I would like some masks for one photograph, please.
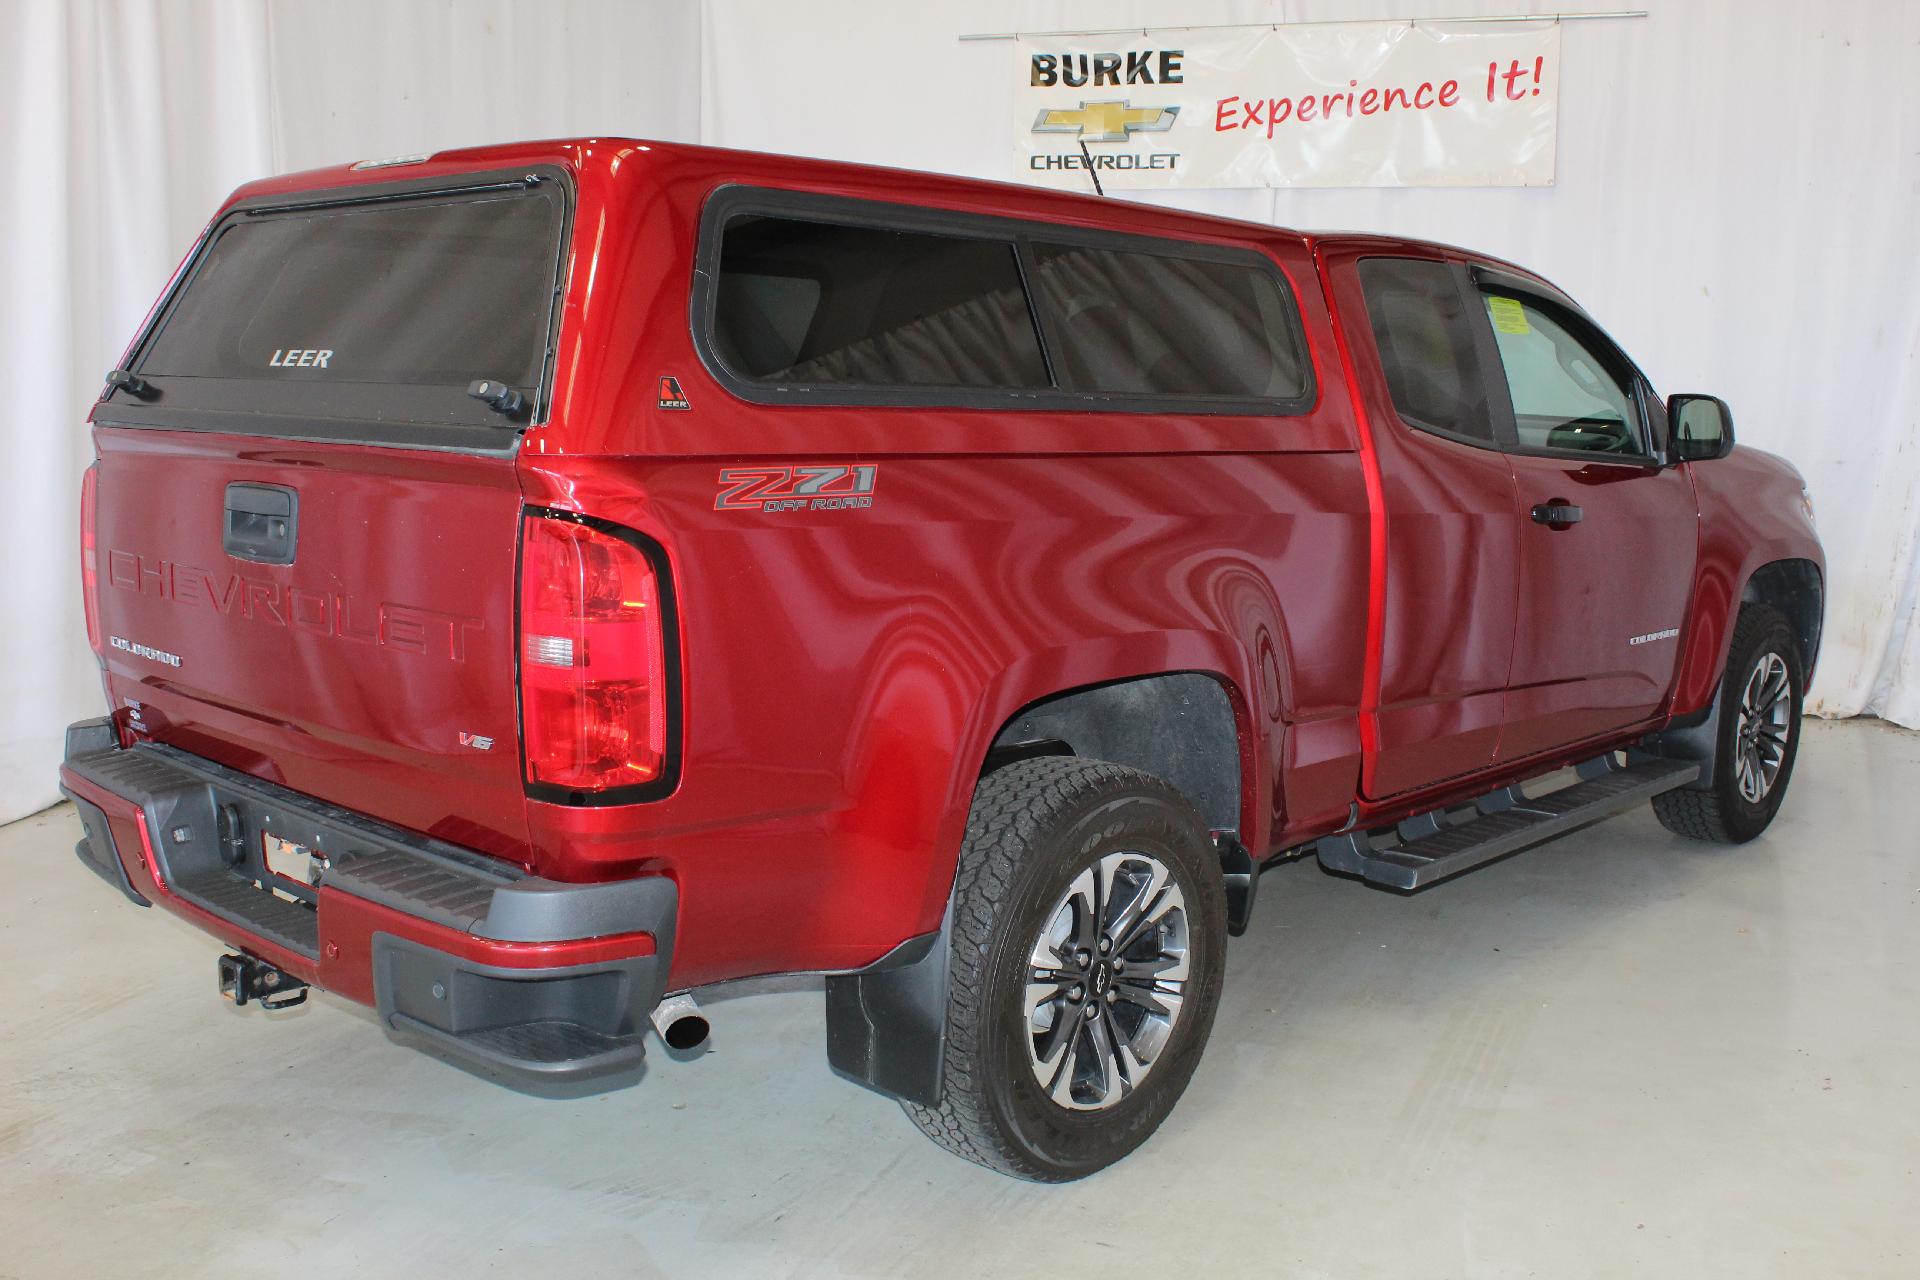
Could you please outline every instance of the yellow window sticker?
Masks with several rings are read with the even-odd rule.
[[[1497,332],[1518,335],[1527,335],[1530,331],[1523,305],[1515,299],[1498,296],[1487,296],[1486,302],[1493,325]]]

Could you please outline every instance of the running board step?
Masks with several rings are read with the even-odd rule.
[[[1648,758],[1621,766],[1611,754],[1577,765],[1578,782],[1530,799],[1516,785],[1484,795],[1469,808],[1436,811],[1401,823],[1397,831],[1381,838],[1360,830],[1322,838],[1315,847],[1319,862],[1330,871],[1358,876],[1375,884],[1411,891],[1613,815],[1696,779],[1700,766],[1695,762]]]

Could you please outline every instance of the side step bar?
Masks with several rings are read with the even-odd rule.
[[[1527,798],[1517,785],[1483,795],[1469,808],[1433,811],[1401,823],[1397,831],[1378,838],[1365,830],[1321,838],[1316,845],[1317,858],[1326,869],[1408,892],[1616,814],[1696,779],[1700,766],[1690,761],[1647,759],[1621,765],[1611,753],[1576,766],[1577,782],[1534,798]]]

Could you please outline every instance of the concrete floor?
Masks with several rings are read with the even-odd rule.
[[[892,1103],[834,1078],[825,1064],[817,981],[752,984],[711,1002],[717,1047],[694,1063],[656,1058],[639,1089],[583,1102],[539,1102],[496,1089],[387,1042],[367,1015],[330,997],[272,1019],[215,998],[213,943],[167,914],[129,907],[74,861],[78,822],[63,806],[0,831],[0,1276],[534,1275],[823,1276],[1054,1275],[1087,1265],[1121,1273],[1314,1277],[1920,1276],[1920,736],[1869,723],[1810,723],[1791,798],[1768,836],[1738,851],[1687,844],[1639,811],[1409,899],[1371,890],[1296,862],[1266,875],[1254,929],[1231,947],[1227,996],[1211,1045],[1186,1097],[1160,1135],[1120,1167],[1072,1187],[1030,1187],[956,1161],[919,1136]]]

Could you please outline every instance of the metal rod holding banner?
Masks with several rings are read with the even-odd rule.
[[[1376,19],[1336,19],[1301,22],[1270,22],[1196,25],[1140,26],[1094,29],[1077,29],[960,34],[959,41],[1002,41],[1029,38],[1113,35],[1140,33],[1249,30],[1267,28],[1351,25],[1373,22],[1411,26],[1536,21],[1553,22],[1645,18],[1651,15],[1647,10],[1610,11]]]

